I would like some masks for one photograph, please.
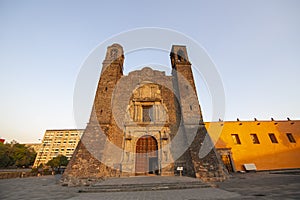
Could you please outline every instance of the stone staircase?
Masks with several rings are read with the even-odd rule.
[[[162,177],[158,176],[156,177],[140,177],[118,178],[110,178],[105,181],[97,183],[91,186],[80,189],[79,192],[84,193],[89,193],[112,192],[118,192],[139,191],[143,191],[166,190],[176,190],[180,189],[203,188],[213,187],[205,183],[198,179],[186,177]]]

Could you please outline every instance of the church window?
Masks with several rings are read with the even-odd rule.
[[[184,56],[184,52],[181,50],[180,49],[177,53],[178,61],[181,61],[179,62],[184,61],[185,57]]]
[[[116,49],[112,49],[111,52],[111,56],[110,54],[111,58],[112,59],[114,60],[117,59],[118,50]]]
[[[154,121],[153,116],[154,116],[153,113],[153,106],[144,106],[142,107],[143,109],[143,122],[152,122]]]

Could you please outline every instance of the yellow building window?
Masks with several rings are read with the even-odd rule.
[[[259,140],[256,134],[250,134],[251,139],[254,145],[255,144],[260,144]]]
[[[239,138],[238,134],[231,134],[234,144],[241,144],[241,142]]]
[[[289,142],[293,143],[297,143],[296,142],[292,134],[290,133],[285,134],[287,135]]]
[[[275,135],[276,134],[270,133],[269,132],[269,137],[272,143],[278,143],[277,139]]]

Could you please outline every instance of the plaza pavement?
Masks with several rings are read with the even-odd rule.
[[[184,189],[149,191],[117,192],[89,193],[77,193],[82,188],[76,187],[64,187],[59,184],[60,176],[50,176],[23,178],[7,179],[0,180],[0,199],[14,200],[25,199],[35,200],[36,199],[56,199],[54,200],[65,199],[77,200],[84,199],[120,199],[124,200],[131,199],[136,199],[140,200],[145,199],[167,199],[176,200],[221,199],[300,199],[300,175],[294,174],[271,174],[268,172],[259,172],[257,173],[235,174],[228,180],[211,187],[202,188]],[[134,177],[129,179],[123,178],[119,180],[108,180],[107,183],[112,183],[116,181],[120,184],[122,182],[135,182],[148,183],[150,179],[147,177],[136,179]],[[166,177],[166,179],[160,177],[159,182],[168,182],[172,181],[172,177]],[[178,182],[178,176],[173,180]],[[155,176],[150,178],[154,181]]]

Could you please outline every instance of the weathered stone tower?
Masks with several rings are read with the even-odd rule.
[[[99,82],[90,119],[83,136],[63,176],[65,182],[73,184],[86,184],[87,180],[96,180],[100,178],[138,175],[144,174],[175,176],[179,167],[183,169],[183,175],[195,177],[205,180],[222,180],[227,177],[223,166],[211,142],[203,123],[201,111],[197,95],[191,66],[185,46],[174,45],[171,50],[172,76],[166,76],[164,72],[153,70],[148,67],[131,72],[127,76],[123,76],[123,67],[124,55],[122,47],[116,43],[108,47]]]

